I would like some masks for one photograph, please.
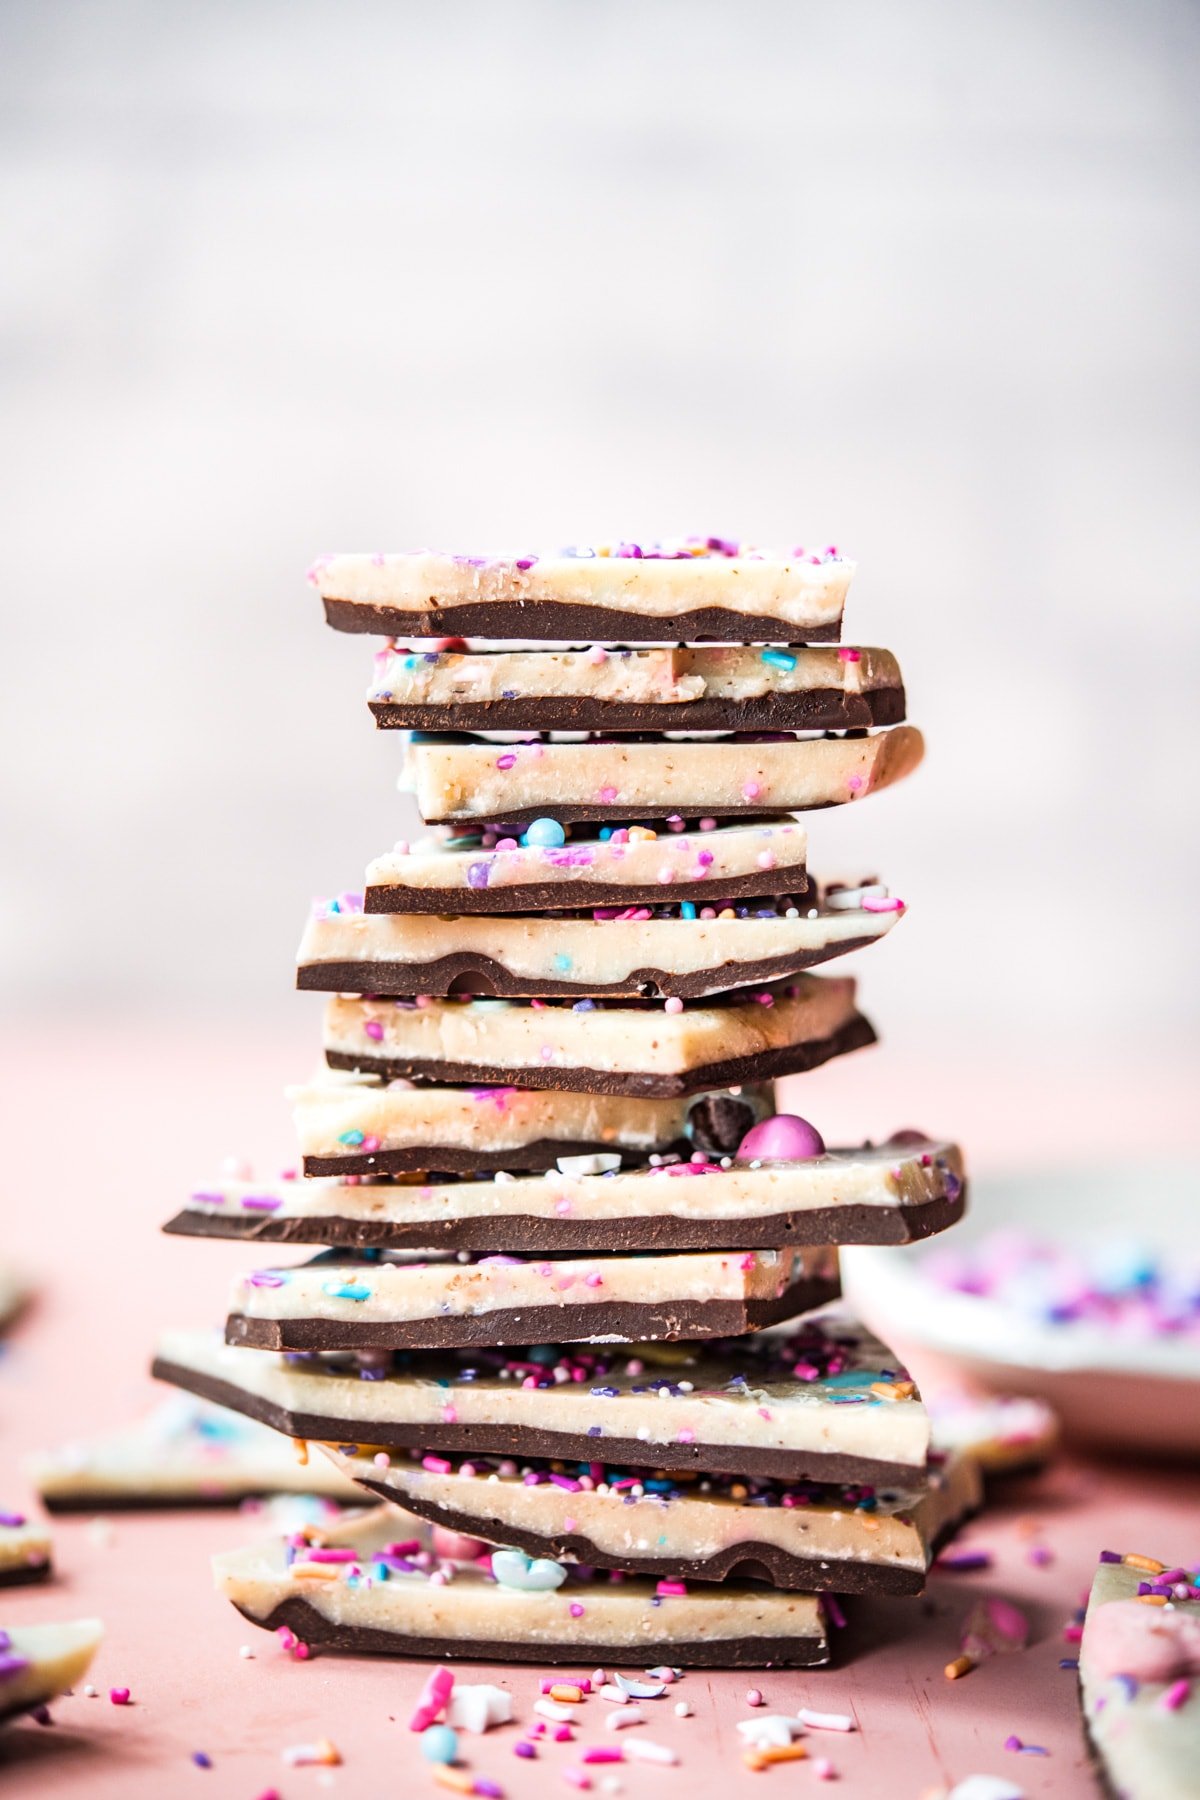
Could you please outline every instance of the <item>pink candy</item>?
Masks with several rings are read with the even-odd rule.
[[[816,1128],[799,1116],[781,1113],[764,1119],[751,1128],[739,1145],[737,1153],[738,1160],[809,1160],[825,1154],[825,1143]]]

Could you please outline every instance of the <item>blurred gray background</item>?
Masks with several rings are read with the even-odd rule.
[[[835,541],[860,561],[846,635],[896,648],[931,751],[905,789],[810,823],[814,867],[877,866],[914,907],[899,933],[861,965],[867,1002],[901,1055],[974,1050],[1129,1056],[1180,1040],[1196,998],[1197,320],[1200,13],[1194,3],[628,0],[473,3],[45,0],[0,7],[0,256],[3,410],[2,974],[10,1006],[53,1024],[69,997],[93,1011],[289,1018],[292,951],[310,895],[357,883],[366,860],[412,826],[393,785],[398,749],[364,711],[370,642],[327,633],[302,572],[315,553],[338,548],[502,548],[713,530],[772,543]]]

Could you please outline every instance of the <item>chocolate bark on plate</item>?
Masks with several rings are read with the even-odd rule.
[[[546,554],[509,557],[453,555],[429,551],[410,553],[343,553],[318,557],[308,576],[322,598],[327,622],[336,629],[395,637],[459,635],[501,639],[655,642],[696,637],[734,642],[836,642],[854,565],[831,550],[795,550],[780,556],[729,540],[698,537],[654,546],[578,547]]]
[[[811,1068],[874,1041],[873,1029],[856,1010],[853,980],[799,976],[792,982],[738,991],[721,1004],[664,1007],[663,1002],[521,1001],[458,996],[448,999],[370,999],[353,995],[332,996],[325,1007],[323,1047],[329,1067],[395,1078],[474,1085],[515,1083],[523,1088],[653,1097],[681,1096],[742,1083],[760,1083]]]
[[[86,1673],[103,1638],[103,1628],[99,1620],[87,1619],[78,1621],[44,1623],[0,1628],[0,1722],[43,1707],[60,1695],[76,1686]]]
[[[778,1588],[846,1593],[912,1594],[921,1592],[933,1557],[982,1501],[982,1480],[972,1459],[935,1457],[906,1487],[845,1486],[665,1472],[592,1462],[570,1464],[396,1453],[325,1445],[338,1471],[370,1492],[450,1530],[524,1550],[529,1556],[674,1580],[764,1580]]]
[[[527,1353],[478,1348],[436,1354],[283,1356],[225,1345],[215,1334],[171,1332],[161,1340],[153,1371],[156,1377],[245,1413],[295,1437],[432,1451],[616,1462],[825,1482],[911,1483],[931,1447],[928,1414],[896,1358],[861,1326],[836,1309],[806,1318],[790,1329],[722,1342],[583,1347],[538,1346]]]
[[[1079,1694],[1085,1731],[1105,1791],[1138,1800],[1194,1800],[1200,1763],[1200,1710],[1195,1685],[1200,1672],[1200,1595],[1195,1570],[1172,1566],[1142,1554],[1105,1551],[1093,1578],[1079,1649]]]
[[[698,908],[685,902],[630,909],[617,916],[575,916],[559,912],[533,916],[453,917],[405,913],[363,914],[359,897],[347,895],[314,906],[298,948],[297,986],[302,989],[393,996],[441,996],[455,992],[511,997],[632,998],[657,996],[688,1000],[776,981],[879,940],[905,912],[904,904],[874,884],[813,897],[762,899]]]
[[[816,1666],[829,1660],[826,1632],[819,1598],[754,1587],[701,1586],[665,1596],[653,1582],[590,1576],[507,1552],[470,1560],[432,1559],[428,1526],[392,1506],[382,1506],[297,1542],[283,1538],[213,1557],[216,1588],[248,1619],[270,1631],[288,1627],[307,1644],[325,1650],[417,1656],[430,1660],[517,1661],[553,1666],[581,1661],[640,1667],[665,1655],[675,1665],[709,1667]]]
[[[588,1258],[444,1255],[437,1253],[329,1250],[298,1266],[257,1270],[234,1280],[225,1334],[229,1343],[273,1350],[449,1349],[557,1342],[625,1342],[725,1337],[762,1329],[839,1297],[838,1250],[826,1245],[750,1251],[594,1255]]]
[[[774,1109],[769,1088],[745,1087],[736,1094],[722,1093],[644,1099],[621,1094],[562,1093],[505,1086],[452,1087],[386,1083],[378,1076],[329,1072],[310,1084],[290,1090],[305,1173],[311,1176],[431,1171],[466,1173],[553,1168],[560,1157],[608,1152],[641,1160],[653,1153],[732,1153],[753,1124]]]
[[[22,1514],[6,1508],[0,1508],[0,1586],[20,1585],[48,1580],[52,1567],[52,1541],[48,1528]]]
[[[814,1158],[791,1161],[674,1160],[615,1173],[603,1167],[616,1156],[579,1159],[592,1173],[577,1173],[567,1158],[567,1172],[439,1183],[423,1177],[346,1184],[331,1180],[258,1182],[221,1179],[199,1187],[165,1228],[169,1233],[287,1243],[511,1253],[552,1252],[726,1250],[811,1243],[901,1243],[921,1239],[954,1224],[963,1212],[966,1184],[961,1153],[955,1145],[931,1141],[925,1145],[833,1150]]]
[[[411,846],[404,842],[368,865],[364,903],[352,908],[373,913],[395,912],[483,914],[660,905],[668,894],[674,904],[691,901],[699,911],[719,895],[721,903],[782,893],[807,896],[806,830],[788,817],[722,824],[712,818],[690,830],[682,818],[628,826],[563,826],[548,816],[513,836],[506,827],[470,828],[456,836],[452,826]]]
[[[591,820],[622,825],[642,816],[757,816],[766,812],[810,810],[854,802],[911,774],[923,756],[923,739],[916,727],[901,725],[869,735],[675,740],[625,738],[572,743],[526,742],[499,744],[463,737],[415,737],[407,744],[400,777],[401,790],[413,794],[425,823],[501,820],[525,823],[550,814],[559,821]]]
[[[436,731],[566,731],[570,732],[819,731],[870,728],[902,722],[905,711],[904,689],[896,659],[884,649],[833,647],[680,646],[667,648],[514,651],[501,644],[484,653],[390,646],[376,654],[374,679],[367,699],[379,727]]]

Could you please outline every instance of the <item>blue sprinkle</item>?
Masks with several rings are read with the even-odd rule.
[[[764,649],[761,653],[761,660],[772,666],[788,672],[795,670],[797,658],[785,651],[775,649]]]
[[[553,959],[553,966],[557,971],[564,972],[569,970],[572,966],[572,958],[568,955],[564,953],[557,953]]]
[[[531,846],[546,848],[558,848],[564,846],[566,839],[565,829],[558,821],[550,817],[542,817],[532,821],[524,835],[524,841]]]
[[[350,1146],[360,1146],[364,1141],[364,1133],[357,1129],[351,1129],[339,1135],[338,1142]]]
[[[584,998],[574,1003],[571,1009],[575,1012],[589,1012],[596,1009],[596,1000],[589,998]]]
[[[363,1301],[370,1297],[372,1291],[368,1286],[354,1283],[339,1283],[330,1282],[323,1284],[323,1291],[332,1297],[359,1301]]]
[[[694,902],[684,901],[681,904],[681,914],[682,918],[692,920],[696,919],[697,915],[697,908]]]

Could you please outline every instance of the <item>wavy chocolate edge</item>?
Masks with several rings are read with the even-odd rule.
[[[924,1463],[914,1465],[834,1452],[791,1447],[779,1449],[736,1443],[675,1442],[656,1444],[636,1438],[547,1431],[509,1422],[449,1424],[435,1418],[422,1421],[350,1420],[326,1414],[293,1411],[226,1381],[159,1356],[151,1364],[152,1377],[254,1419],[293,1438],[339,1443],[368,1441],[383,1448],[484,1454],[521,1460],[596,1461],[598,1452],[606,1463],[674,1470],[814,1481],[842,1485],[855,1483],[908,1486],[920,1477]]]
[[[902,685],[883,685],[852,694],[836,686],[795,691],[777,690],[739,700],[708,698],[685,702],[613,702],[585,696],[517,696],[510,700],[456,701],[450,704],[371,700],[367,703],[379,729],[479,731],[499,730],[619,732],[720,731],[835,731],[893,725],[906,721],[906,695]]]
[[[337,1652],[416,1657],[426,1661],[535,1662],[545,1666],[574,1666],[585,1656],[612,1666],[643,1667],[651,1650],[669,1651],[673,1662],[681,1666],[720,1668],[821,1667],[829,1661],[829,1637],[707,1639],[690,1642],[660,1639],[636,1645],[613,1645],[598,1641],[567,1643],[435,1638],[404,1635],[363,1626],[335,1625],[304,1600],[290,1596],[263,1618],[234,1602],[236,1609],[250,1622],[272,1632],[286,1626],[311,1647]]]
[[[322,598],[326,622],[335,630],[394,638],[461,636],[496,640],[519,639],[593,643],[694,642],[703,639],[727,643],[779,645],[838,642],[841,636],[841,616],[831,623],[803,628],[777,617],[732,611],[715,605],[669,615],[648,615],[625,609],[550,600],[473,601],[419,610],[388,604],[367,604],[329,596]]]
[[[517,1086],[524,1089],[550,1090],[641,1098],[679,1098],[720,1088],[759,1083],[809,1070],[878,1041],[874,1029],[863,1015],[856,1013],[830,1035],[696,1067],[677,1073],[595,1070],[577,1065],[566,1067],[542,1064],[514,1066],[354,1054],[325,1050],[325,1061],[330,1068],[433,1083],[467,1086]]]
[[[499,1152],[485,1146],[476,1151],[427,1144],[386,1151],[338,1155],[304,1156],[302,1166],[305,1177],[353,1174],[390,1174],[432,1171],[455,1174],[476,1174],[500,1168],[520,1172],[537,1172],[555,1167],[560,1157],[612,1151],[612,1144],[595,1140],[561,1140],[540,1139]],[[661,1154],[690,1154],[693,1147],[689,1140],[681,1138],[660,1147]]]
[[[48,1558],[41,1564],[9,1567],[0,1572],[0,1588],[23,1586],[50,1580],[53,1573],[52,1559]]]
[[[572,1557],[579,1565],[615,1569],[656,1579],[761,1581],[777,1590],[812,1593],[825,1591],[844,1594],[915,1595],[924,1591],[927,1568],[801,1556],[752,1538],[703,1558],[650,1557],[629,1550],[615,1553],[602,1550],[580,1531],[547,1537],[486,1516],[435,1503],[364,1476],[358,1484],[386,1500],[446,1528],[499,1545],[514,1546],[535,1557],[561,1561]],[[947,1542],[962,1521],[957,1519],[943,1536]]]
[[[873,934],[803,951],[746,962],[728,962],[702,970],[677,972],[641,966],[619,981],[607,984],[586,980],[569,981],[548,977],[514,975],[496,959],[464,951],[423,962],[357,960],[301,964],[296,971],[298,990],[364,994],[383,997],[444,996],[455,993],[514,998],[563,996],[704,999],[712,993],[776,981],[878,942]]]
[[[626,822],[630,816],[662,816],[672,808],[668,800],[652,806],[639,805],[632,808],[627,804],[591,802],[570,803],[544,799],[525,808],[505,806],[505,824],[525,825],[545,816],[549,808],[557,820],[564,823],[618,824]],[[704,815],[718,818],[757,819],[762,817],[762,801],[726,804],[704,803]],[[425,825],[447,824],[478,828],[482,817],[474,811],[457,811],[421,813]],[[780,809],[797,815],[858,803],[855,796],[846,798],[816,801],[804,806],[785,806]],[[869,789],[861,797],[868,798],[873,789]]]
[[[673,903],[690,899],[707,905],[715,892],[724,901],[777,896],[784,890],[803,899],[809,886],[804,859],[800,863],[749,872],[739,876],[672,881],[668,888],[658,881],[641,885],[587,880],[537,881],[493,888],[447,887],[407,887],[394,883],[365,887],[363,911],[373,914],[389,913],[471,915],[521,914],[634,905],[661,905],[666,892]],[[480,849],[481,858],[490,854]]]
[[[361,1248],[378,1247],[489,1253],[685,1251],[778,1248],[807,1244],[871,1245],[912,1243],[946,1230],[963,1216],[967,1186],[954,1201],[945,1197],[912,1205],[883,1206],[859,1203],[786,1212],[750,1219],[713,1219],[639,1215],[599,1220],[500,1213],[487,1218],[412,1222],[360,1221],[329,1215],[283,1218],[256,1213],[223,1215],[184,1209],[162,1226],[170,1235]]]
[[[431,1350],[593,1341],[606,1337],[629,1343],[739,1336],[779,1323],[841,1297],[841,1283],[837,1277],[803,1276],[774,1298],[696,1300],[686,1297],[666,1302],[607,1302],[492,1309],[479,1314],[441,1315],[412,1320],[354,1322],[313,1317],[258,1318],[235,1312],[227,1316],[225,1338],[232,1345],[280,1351],[383,1349]]]

